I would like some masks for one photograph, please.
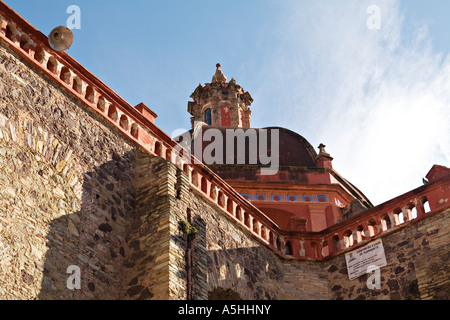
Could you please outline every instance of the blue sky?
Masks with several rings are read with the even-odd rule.
[[[447,34],[450,29],[450,2],[442,0],[320,0],[316,1],[260,0],[231,0],[227,1],[189,0],[130,1],[102,0],[89,1],[83,0],[5,0],[7,4],[46,35],[57,25],[65,25],[69,16],[66,12],[68,5],[78,5],[81,10],[81,30],[74,30],[75,42],[67,52],[134,106],[143,101],[158,114],[157,125],[171,135],[176,129],[189,129],[190,123],[187,107],[190,95],[200,83],[210,82],[219,61],[227,78],[234,77],[238,83],[251,93],[255,101],[252,106],[252,127],[282,126],[302,134],[315,147],[324,142],[334,159],[334,168],[359,188],[376,204],[383,202],[417,187],[433,164],[450,165],[450,39]],[[380,29],[372,30],[367,29],[367,8],[372,5],[380,7]]]

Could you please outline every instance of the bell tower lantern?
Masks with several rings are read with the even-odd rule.
[[[250,119],[251,111],[249,107],[253,101],[252,96],[237,84],[233,77],[228,83],[221,69],[221,64],[216,64],[216,72],[212,79],[211,83],[207,83],[203,86],[200,84],[190,96],[194,101],[188,102],[188,112],[192,115],[191,120],[192,129],[196,122],[203,122],[209,125],[217,127],[251,128]]]

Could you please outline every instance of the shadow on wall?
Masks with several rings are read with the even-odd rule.
[[[120,156],[113,155],[112,160],[84,174],[81,202],[81,210],[75,213],[65,215],[51,221],[47,237],[47,250],[43,267],[43,278],[38,299],[46,300],[63,299],[120,299],[125,298],[124,288],[128,275],[126,269],[128,259],[126,254],[130,251],[127,246],[128,228],[133,221],[136,206],[134,185],[136,174],[134,167],[137,155],[135,151]],[[151,297],[151,292],[147,289],[140,292],[143,298]]]

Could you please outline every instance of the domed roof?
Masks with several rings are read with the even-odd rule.
[[[316,160],[317,154],[313,146],[302,136],[292,131],[285,128],[275,127],[271,127],[267,130],[279,130],[279,144],[280,166],[314,167],[316,167]]]
[[[309,142],[302,136],[288,129],[279,127],[270,127],[259,129],[251,128],[247,129],[223,127],[212,127],[202,123],[191,131],[192,138],[192,152],[198,159],[198,153],[195,149],[195,146],[200,146],[198,139],[202,131],[202,161],[208,165],[226,164],[239,165],[249,165],[262,166],[267,165],[267,159],[265,157],[277,158],[279,167],[317,167],[316,161],[317,153]],[[212,161],[208,163],[208,155]]]

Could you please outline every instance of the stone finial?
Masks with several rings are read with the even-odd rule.
[[[330,155],[330,154],[326,152],[325,148],[326,146],[322,143],[321,143],[318,148],[319,148],[319,153],[316,157],[316,159],[318,167],[327,168],[331,169],[332,167],[332,163],[333,159]]]
[[[216,63],[216,72],[212,79],[212,82],[215,83],[226,83],[227,79],[224,75],[221,69],[221,66],[219,62],[217,65]]]
[[[319,148],[319,155],[325,155],[329,156],[329,155],[325,150],[326,145],[325,145],[322,143],[321,143],[318,148]]]

